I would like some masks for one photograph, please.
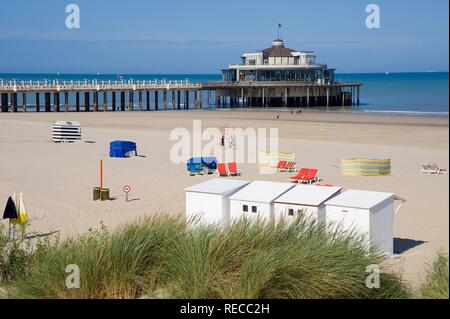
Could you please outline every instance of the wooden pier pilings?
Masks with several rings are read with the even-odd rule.
[[[140,81],[136,82],[112,81],[99,81],[57,82],[13,81],[0,81],[0,112],[26,112],[32,110],[41,112],[41,95],[43,96],[45,112],[66,112],[73,111],[78,112],[137,111],[182,110],[212,108],[245,108],[260,107],[264,108],[275,107],[330,107],[360,105],[360,83],[356,82],[313,83],[306,82],[221,82],[191,83],[187,81]]]

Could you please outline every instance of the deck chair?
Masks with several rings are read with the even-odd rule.
[[[422,166],[421,173],[428,174],[432,173],[430,171],[430,166],[427,164],[422,164]]]
[[[277,171],[281,171],[286,167],[287,163],[287,161],[279,161],[278,165],[277,166]]]
[[[237,166],[235,162],[230,162],[232,163],[228,163],[228,169],[231,176],[239,176],[242,174],[238,171]]]
[[[299,179],[299,182],[304,183],[310,184],[315,182],[318,181],[318,169],[310,169],[306,175],[302,178]]]
[[[309,170],[308,168],[303,168],[298,171],[297,175],[290,177],[289,180],[293,182],[297,182],[297,183],[308,174]]]
[[[218,163],[217,167],[218,175],[221,177],[225,177],[229,175],[226,167],[224,163]]]
[[[287,172],[292,172],[296,170],[296,166],[297,166],[296,162],[288,162],[285,168]]]
[[[448,170],[443,168],[439,168],[437,164],[435,163],[431,164],[428,164],[432,173],[435,174],[442,174],[446,175],[448,174]]]

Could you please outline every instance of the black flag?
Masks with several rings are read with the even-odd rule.
[[[9,197],[7,202],[3,216],[3,219],[17,219],[18,215],[17,214],[17,210],[15,205],[14,202],[11,197]]]

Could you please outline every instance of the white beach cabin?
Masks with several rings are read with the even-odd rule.
[[[274,221],[274,201],[279,197],[294,187],[295,185],[288,183],[261,181],[254,181],[244,188],[230,197],[230,217],[232,222],[241,218],[244,217],[251,220],[258,219],[270,221]]]
[[[334,228],[340,225],[344,231],[353,229],[361,234],[366,235],[368,245],[375,247],[379,251],[393,254],[393,224],[394,216],[400,207],[394,213],[394,206],[395,194],[379,192],[356,190],[349,190],[341,194],[326,202],[326,222]]]
[[[237,192],[250,183],[249,181],[230,179],[214,179],[195,185],[185,189],[186,195],[186,221],[196,221],[195,225],[201,225],[205,226],[215,224],[228,225],[230,220],[229,209],[229,196]]]
[[[63,121],[58,121],[53,124],[52,129],[52,138],[53,142],[73,142],[81,139],[81,126],[79,122]]]
[[[333,187],[309,185],[298,185],[293,188],[275,200],[274,204],[275,220],[277,222],[281,220],[290,221],[294,221],[301,213],[308,219],[325,223],[326,211],[325,202],[338,195],[341,193],[342,187]]]

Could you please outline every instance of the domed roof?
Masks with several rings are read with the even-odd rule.
[[[295,50],[287,48],[284,47],[284,43],[282,39],[277,39],[273,41],[272,46],[272,47],[262,50],[264,60],[265,59],[271,57],[293,57],[292,52],[296,52]]]

